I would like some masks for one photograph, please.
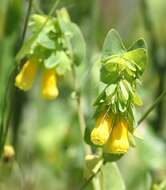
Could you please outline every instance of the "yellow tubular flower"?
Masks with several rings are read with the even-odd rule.
[[[58,96],[59,92],[57,86],[57,77],[54,69],[48,69],[50,70],[45,69],[43,72],[42,77],[42,88],[41,93],[43,98],[46,99],[50,100],[54,99]]]
[[[98,145],[104,145],[108,139],[111,131],[112,129],[112,119],[107,115],[103,115],[103,114],[97,119],[96,123],[96,127],[92,130],[91,135],[90,137],[93,144]]]
[[[108,153],[119,154],[125,153],[127,152],[129,148],[128,131],[128,123],[124,120],[121,119],[114,127],[112,130],[111,134],[108,141],[106,145],[105,151]]]
[[[36,73],[37,66],[36,63],[36,59],[31,59],[27,61],[23,66],[21,70],[17,75],[15,79],[15,86],[22,90],[26,91],[30,89],[32,86]]]

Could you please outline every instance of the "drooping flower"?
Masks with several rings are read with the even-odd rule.
[[[115,154],[122,154],[127,152],[129,148],[128,130],[128,124],[124,119],[120,119],[120,120],[116,122],[115,126],[113,128],[107,143],[105,147],[105,152]]]
[[[101,114],[97,119],[96,123],[96,127],[92,130],[90,138],[91,138],[91,142],[96,145],[100,145],[100,146],[105,144],[107,141],[109,137],[110,133],[112,129],[112,118],[106,114]]]
[[[59,94],[59,92],[57,86],[57,77],[56,73],[54,69],[44,69],[42,75],[41,94],[44,99],[46,99],[51,100],[56,98]]]
[[[21,70],[17,75],[15,79],[15,86],[16,86],[20,89],[26,91],[30,89],[32,87],[34,79],[36,74],[37,66],[37,60],[34,58],[30,59],[23,65],[23,66]]]

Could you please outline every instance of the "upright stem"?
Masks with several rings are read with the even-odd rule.
[[[91,150],[90,146],[86,145],[83,140],[84,138],[84,134],[86,126],[86,124],[83,111],[82,108],[82,104],[80,92],[78,89],[78,83],[75,70],[75,66],[73,64],[72,66],[72,74],[74,86],[74,90],[76,94],[77,111],[79,121],[79,125],[82,138],[82,140],[84,147],[85,154],[91,154]]]
[[[22,112],[23,106],[26,100],[26,96],[23,92],[19,91],[15,88],[13,88],[12,91],[13,95],[11,100],[12,104],[11,111],[14,110],[13,114],[10,114],[9,117],[13,116],[12,117],[13,125],[13,134],[12,132],[13,138],[12,142],[16,150],[17,142],[17,137],[19,129],[19,126],[20,120],[22,116]],[[34,0],[29,0],[28,3],[28,7],[23,28],[23,30],[19,46],[19,50],[21,48],[24,42],[26,35],[28,27],[28,24],[32,9],[33,1]],[[12,81],[14,81],[15,76],[16,74],[16,70],[14,70]],[[7,119],[10,120],[10,118]],[[21,63],[20,65],[22,65]],[[6,133],[7,135],[7,132]]]
[[[31,12],[33,1],[34,0],[29,0],[29,3],[27,13],[25,19],[25,23],[24,24],[22,36],[20,44],[20,48],[21,47],[23,43],[25,38],[28,25],[28,23]]]

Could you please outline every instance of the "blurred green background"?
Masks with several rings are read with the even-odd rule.
[[[12,87],[12,92],[9,96],[9,101],[12,107],[12,112],[9,133],[7,143],[12,143],[15,148],[17,160],[12,163],[1,163],[0,176],[0,190],[16,190],[20,189],[29,190],[75,190],[79,188],[83,181],[84,155],[82,140],[77,114],[76,103],[71,95],[73,91],[73,83],[71,74],[69,73],[57,83],[60,90],[60,95],[58,99],[54,101],[48,102],[41,99],[38,93],[38,81],[33,89],[26,93],[20,91]],[[143,84],[138,90],[144,102],[143,107],[135,110],[136,119],[139,119],[144,111],[152,104],[155,99],[166,87],[166,26],[165,22],[166,10],[166,0],[90,0],[61,0],[57,7],[66,7],[70,14],[72,21],[77,23],[82,30],[87,46],[87,57],[85,63],[76,70],[81,90],[83,111],[85,115],[87,125],[93,124],[92,117],[94,110],[92,105],[95,98],[103,87],[99,82],[99,70],[100,66],[98,60],[104,39],[110,28],[115,28],[121,35],[126,44],[130,46],[137,38],[142,37],[146,40],[148,47],[149,58],[147,67],[143,77]],[[118,161],[118,165],[127,190],[166,190],[166,99],[165,97],[138,129],[140,134],[144,137],[144,140],[137,140],[137,147],[131,150],[122,159]],[[0,0],[0,111],[2,112],[3,97],[7,83],[8,74],[10,69],[15,62],[15,56],[18,51],[28,6],[28,0]],[[33,0],[32,13],[37,13],[48,14],[56,0]],[[117,177],[114,182],[118,184],[121,179]],[[116,186],[109,190],[122,190]],[[85,189],[89,190],[93,189],[91,184]]]

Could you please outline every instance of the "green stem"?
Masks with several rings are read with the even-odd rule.
[[[29,0],[29,3],[27,12],[24,25],[23,30],[22,36],[20,44],[20,48],[21,47],[23,43],[25,38],[28,25],[28,23],[31,12],[33,0]]]
[[[86,188],[93,179],[93,178],[97,176],[97,173],[98,175],[101,170],[103,165],[104,165],[108,162],[104,161],[100,168],[97,170],[97,172],[92,175],[86,180],[84,181],[79,189],[80,190],[82,190]]]
[[[83,140],[84,133],[86,126],[86,124],[83,111],[82,108],[80,91],[78,89],[78,83],[75,70],[75,66],[73,64],[72,67],[72,76],[73,78],[74,90],[76,94],[77,111],[79,122],[80,130],[82,138]],[[86,154],[91,154],[91,148],[83,142],[85,153]]]
[[[10,87],[10,83],[11,83],[13,77],[14,71],[16,67],[14,66],[11,70],[9,76],[7,83],[7,84],[4,95],[3,99],[2,112],[1,118],[0,129],[0,158],[3,151],[3,148],[6,138],[8,130],[9,120],[10,115],[11,115],[10,113],[11,111],[9,107],[9,112],[6,119],[6,117],[5,118],[6,111],[8,107],[8,95]],[[6,120],[6,123],[5,121]]]
[[[46,25],[49,20],[50,15],[51,16],[53,16],[54,13],[60,1],[61,0],[56,0],[54,4],[47,17],[47,18],[41,27],[36,35],[36,39],[40,33]]]
[[[138,123],[139,126],[141,124],[144,119],[145,121],[145,119],[150,113],[160,102],[164,97],[166,94],[166,90],[163,91],[163,92],[154,102],[147,110],[139,120]]]

